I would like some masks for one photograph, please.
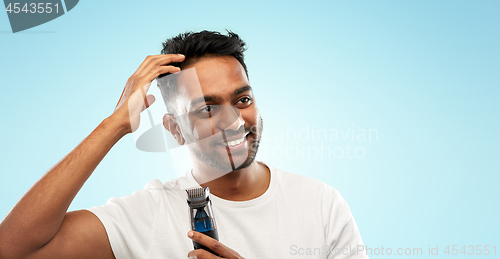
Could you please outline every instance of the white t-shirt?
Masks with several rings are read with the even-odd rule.
[[[264,258],[368,258],[362,249],[363,245],[358,228],[351,213],[348,205],[337,190],[319,180],[282,171],[266,164],[272,173],[269,187],[265,193],[259,197],[251,200],[238,202],[225,200],[211,194],[213,210],[220,241],[247,259]],[[200,187],[189,171],[185,176],[162,183],[158,180],[150,181],[143,189],[121,198],[112,198],[104,205],[88,209],[100,219],[106,229],[114,255],[117,259],[126,258],[187,258],[187,254],[194,249],[191,239],[186,236],[190,228],[190,221],[186,199],[185,189]]]

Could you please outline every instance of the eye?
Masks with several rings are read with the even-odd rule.
[[[236,102],[236,105],[244,106],[245,107],[251,104],[252,103],[252,99],[250,97],[246,96],[240,99]]]
[[[212,117],[216,115],[220,109],[219,105],[207,105],[202,107],[197,110],[196,111],[194,115],[198,118],[200,118],[204,119]]]
[[[251,99],[248,97],[243,97],[243,98],[239,100],[239,102],[244,103],[249,102]]]
[[[208,105],[198,110],[197,113],[209,113],[213,111],[213,110],[212,106]]]

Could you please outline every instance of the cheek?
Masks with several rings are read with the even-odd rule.
[[[211,119],[200,119],[193,123],[192,133],[193,131],[193,137],[198,140],[206,138],[212,135],[212,124]]]
[[[260,122],[260,115],[259,111],[255,108],[246,108],[248,109],[241,110],[241,115],[245,122],[247,128],[248,127],[254,125],[258,125]]]

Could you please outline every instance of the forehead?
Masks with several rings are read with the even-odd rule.
[[[190,108],[190,103],[194,100],[207,96],[215,96],[222,100],[229,100],[236,89],[249,85],[247,76],[243,67],[237,59],[231,56],[222,56],[220,57],[214,57],[204,58],[183,69],[178,78],[178,99],[181,110],[186,110]]]

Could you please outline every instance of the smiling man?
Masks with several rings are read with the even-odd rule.
[[[161,55],[149,56],[129,79],[113,114],[107,118],[80,144],[42,177],[23,197],[0,224],[0,258],[220,258],[204,250],[193,250],[193,241],[200,243],[224,258],[366,258],[358,228],[346,202],[334,188],[315,179],[282,171],[255,159],[261,136],[263,123],[249,80],[243,56],[246,44],[234,33],[223,35],[216,32],[203,31],[198,33],[185,33],[166,41]],[[180,145],[188,146],[193,166],[184,176],[164,182],[153,180],[143,189],[121,198],[112,198],[105,205],[67,213],[67,208],[82,186],[113,145],[125,135],[133,132],[138,128],[141,112],[156,99],[151,95],[146,95],[151,83],[156,77],[169,113],[164,116],[164,125]],[[221,242],[199,233],[191,231],[185,189],[209,187],[212,194],[213,209]]]

